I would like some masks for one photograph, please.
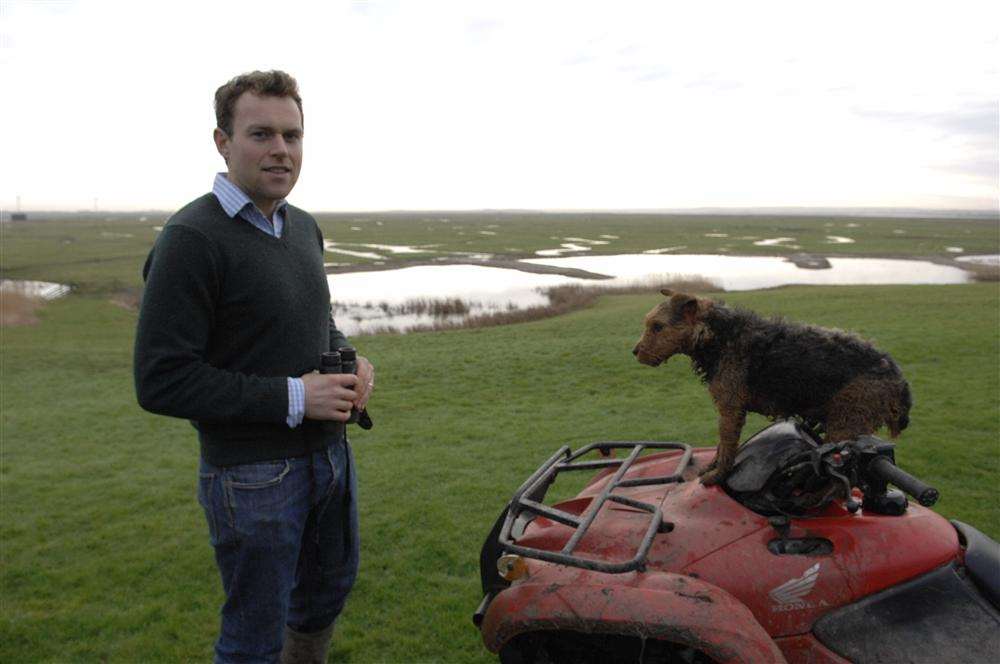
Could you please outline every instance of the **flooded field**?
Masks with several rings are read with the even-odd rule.
[[[827,258],[832,268],[823,270],[803,269],[783,257],[704,255],[639,255],[565,257],[545,260],[529,259],[525,262],[575,268],[614,276],[616,283],[632,279],[645,279],[656,274],[673,274],[696,275],[719,284],[725,290],[749,290],[796,284],[820,285],[897,284],[937,284],[964,283],[970,279],[968,273],[958,268],[917,260],[855,258]]]
[[[974,264],[990,266],[995,266],[1000,265],[1000,254],[994,254],[992,255],[973,255],[957,257],[956,261]]]
[[[975,272],[978,279],[996,269],[1000,238],[996,215],[907,218],[833,215],[500,211],[382,212],[317,214],[325,239],[325,262],[339,322],[353,332],[389,327],[395,329],[465,322],[471,316],[502,314],[506,323],[518,319],[518,312],[557,308],[544,290],[560,286],[650,288],[676,274],[710,280],[723,290],[743,290],[793,284],[961,283],[971,278],[959,266]],[[30,298],[53,298],[69,292],[102,297],[132,308],[142,288],[141,267],[170,213],[132,214],[45,213],[24,222],[4,224],[0,272],[6,293],[18,288]]]
[[[816,285],[956,284],[971,281],[970,273],[957,267],[912,259],[848,258],[828,257],[821,262],[825,270],[798,256],[741,256],[672,253],[680,248],[667,247],[634,254],[561,256],[559,251],[536,251],[545,257],[508,260],[501,267],[491,254],[436,252],[432,245],[402,245],[326,242],[328,255],[363,255],[378,264],[396,254],[439,254],[453,263],[393,268],[391,261],[383,267],[370,264],[364,271],[342,272],[328,276],[337,324],[348,334],[390,330],[400,331],[463,323],[467,318],[550,306],[547,288],[571,285],[583,288],[648,289],[652,294],[660,284],[683,278],[700,279],[726,291],[750,290],[797,284]],[[43,300],[59,298],[71,292],[68,285],[44,281],[3,279],[0,290]],[[616,239],[608,234],[596,239],[569,236],[565,244],[577,251]],[[960,255],[954,260],[974,266],[1000,265],[1000,255]],[[332,261],[327,267],[344,266]]]
[[[919,260],[850,258],[829,258],[830,269],[804,269],[782,257],[656,254],[628,254],[612,256],[585,256],[524,259],[523,263],[586,271],[608,277],[604,279],[584,279],[556,274],[535,274],[512,269],[471,265],[444,265],[336,274],[329,277],[337,324],[348,334],[389,328],[401,331],[443,323],[456,323],[467,317],[486,313],[548,305],[545,289],[568,284],[627,288],[643,283],[665,282],[680,276],[702,278],[727,291],[750,290],[795,284],[827,285],[956,284],[970,281],[969,273],[959,268]],[[419,300],[459,300],[465,304],[465,311],[436,314],[425,311],[397,313],[405,303]]]
[[[31,298],[46,300],[56,299],[68,294],[71,289],[69,285],[40,281],[16,280],[4,279],[0,281],[0,293],[14,293]]]
[[[545,305],[549,300],[539,289],[581,280],[559,275],[535,274],[509,269],[471,265],[442,265],[335,274],[328,277],[337,325],[349,335],[384,328],[400,330],[446,322],[458,323],[467,316],[513,309]],[[466,311],[458,313],[396,313],[405,303],[423,300],[445,301],[456,299],[464,302]]]
[[[856,216],[839,216],[835,213],[793,214],[770,212],[684,214],[679,212],[568,212],[479,210],[473,211],[316,213],[325,240],[327,268],[332,272],[409,267],[478,255],[506,261],[541,258],[565,258],[582,255],[689,254],[693,255],[772,256],[800,253],[830,257],[850,256],[909,258],[996,254],[1000,248],[997,214],[935,216]],[[3,224],[3,252],[0,256],[0,278],[73,284],[77,292],[95,294],[141,287],[141,266],[171,212],[145,212],[137,213],[32,213],[27,221]]]

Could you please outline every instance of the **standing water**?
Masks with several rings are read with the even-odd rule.
[[[803,269],[782,257],[748,257],[709,255],[622,255],[537,258],[520,261],[527,264],[579,269],[608,276],[605,280],[585,279],[555,274],[539,274],[512,269],[474,265],[446,265],[334,274],[329,276],[334,312],[338,326],[348,334],[388,328],[404,331],[410,327],[459,322],[467,316],[546,305],[549,301],[543,290],[550,287],[571,284],[583,286],[624,286],[681,276],[708,280],[729,291],[760,289],[794,284],[821,285],[957,284],[969,281],[969,274],[961,269],[925,261],[896,259],[829,258],[830,269]],[[442,301],[460,301],[461,306],[432,306]]]

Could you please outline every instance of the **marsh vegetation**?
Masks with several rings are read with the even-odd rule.
[[[131,368],[135,312],[110,300],[137,293],[141,265],[156,233],[150,219],[57,220],[3,229],[2,276],[74,284],[74,293],[31,310],[36,324],[3,328],[0,453],[3,610],[0,625],[0,658],[4,661],[201,661],[209,657],[222,595],[202,512],[195,499],[198,448],[189,423],[146,414],[135,404]],[[332,659],[355,662],[493,662],[468,618],[480,599],[478,551],[493,520],[522,480],[558,447],[611,439],[674,440],[714,446],[718,429],[711,397],[679,358],[655,370],[638,364],[630,354],[646,311],[658,300],[657,283],[642,283],[629,295],[595,282],[596,289],[557,286],[550,293],[553,309],[533,320],[523,312],[493,312],[519,324],[357,337],[356,346],[376,363],[380,386],[370,405],[376,428],[351,432],[360,480],[362,565],[359,583],[339,624]],[[724,300],[760,312],[857,332],[892,354],[911,383],[915,404],[896,452],[899,463],[943,492],[935,510],[1000,537],[1000,506],[997,501],[1000,428],[1000,282],[951,285],[800,287],[725,293]],[[615,220],[556,220],[557,229],[517,219],[468,219],[454,214],[423,229],[409,217],[375,222],[325,218],[327,234],[357,233],[361,241],[454,248],[467,237],[444,232],[458,222],[498,234],[475,236],[477,251],[514,247],[526,254],[553,246],[548,238],[618,236],[636,251],[668,246],[695,226],[703,234],[793,236],[758,219]],[[879,254],[940,255],[934,247],[964,246],[968,253],[999,253],[996,223],[860,219]],[[823,233],[829,220],[770,220]],[[427,311],[463,311],[465,303],[416,305]],[[680,287],[710,293],[717,285],[696,280]],[[753,416],[745,428],[747,437],[766,422]],[[860,232],[854,245],[829,245],[856,251],[865,244]],[[4,310],[17,311],[24,303],[4,298]],[[728,238],[702,238],[707,246]],[[102,230],[134,237],[101,236]],[[891,229],[908,230],[898,241]]]

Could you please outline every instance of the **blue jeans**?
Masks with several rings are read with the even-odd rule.
[[[345,440],[303,457],[218,468],[201,460],[198,497],[205,512],[226,598],[222,610],[220,635],[215,647],[216,662],[277,662],[282,648],[285,625],[299,632],[317,632],[331,625],[342,609],[358,572],[359,554],[356,477],[349,444]]]

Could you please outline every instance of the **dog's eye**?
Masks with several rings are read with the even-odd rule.
[[[652,332],[657,333],[663,330],[663,324],[657,322],[652,324],[651,327]]]

